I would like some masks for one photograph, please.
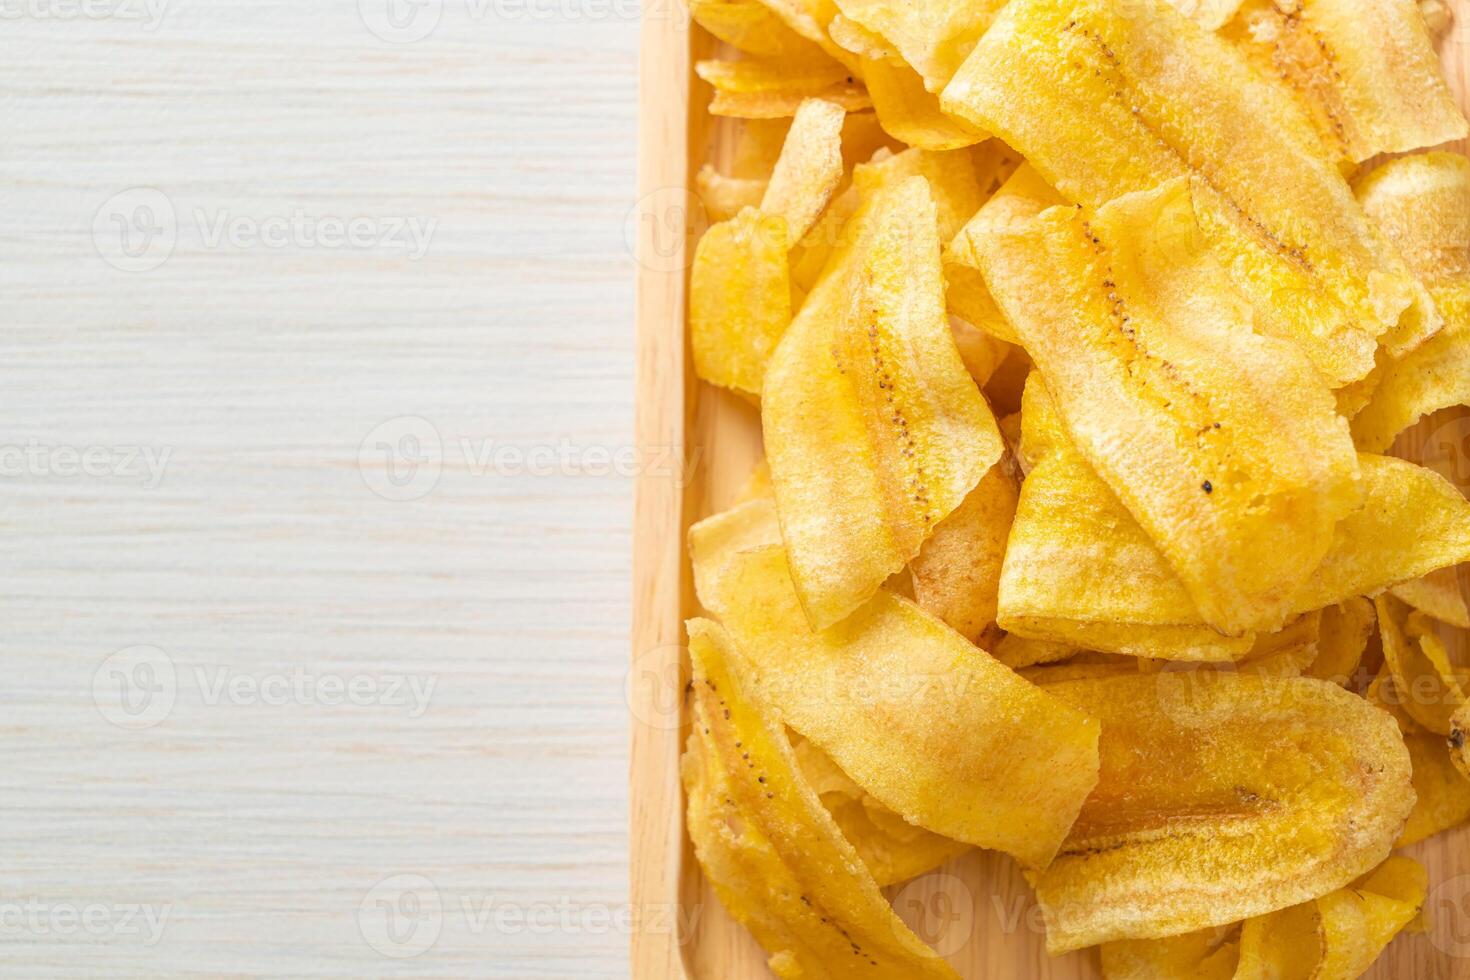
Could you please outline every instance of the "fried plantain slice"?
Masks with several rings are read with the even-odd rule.
[[[749,682],[739,654],[718,624],[698,619],[689,621],[695,722],[681,770],[688,799],[687,824],[698,860],[728,912],[747,927],[767,952],[772,971],[781,978],[926,978],[958,980],[958,975],[902,923],[890,908],[859,856],[803,777],[779,719]]]
[[[1297,0],[1287,5],[1268,0],[1249,0],[1223,34],[1268,76],[1280,78],[1294,93],[1315,124],[1325,144],[1354,164],[1381,154],[1406,152],[1466,137],[1467,126],[1446,81],[1423,18],[1414,0]]]
[[[984,199],[971,154],[965,150],[933,151],[911,148],[902,152],[870,161],[854,168],[853,180],[865,201],[886,187],[892,187],[914,176],[923,176],[928,183],[930,194],[934,202],[938,236],[941,245],[956,233],[981,205]]]
[[[922,80],[907,64],[886,58],[865,57],[862,61],[863,76],[877,115],[885,130],[894,137],[917,148],[934,151],[950,150],[969,146],[985,140],[988,134],[946,114],[940,108],[937,96],[925,89]]]
[[[839,104],[809,98],[797,110],[759,207],[763,213],[780,215],[785,219],[791,242],[798,241],[811,229],[835,193],[843,178],[842,135],[845,112]]]
[[[834,61],[817,62],[807,59],[780,59],[772,58],[737,61],[703,60],[695,65],[697,75],[713,87],[714,97],[709,106],[710,114],[745,118],[766,119],[794,116],[803,101],[814,98],[835,103],[850,112],[870,108],[871,102],[863,85],[848,68]]]
[[[875,188],[853,221],[858,224],[828,262],[833,266],[815,287],[768,364],[762,395],[762,426],[781,526],[804,610],[817,629],[836,623],[866,602],[884,581],[915,557],[928,533],[962,502],[1002,453],[1004,446],[993,416],[960,357],[944,314],[935,205],[925,179],[911,177]]]
[[[1168,0],[1182,14],[1188,17],[1207,31],[1217,30],[1229,23],[1241,7],[1243,0]]]
[[[1193,176],[1205,240],[1252,301],[1262,331],[1297,343],[1334,387],[1357,380],[1372,370],[1378,338],[1406,325],[1395,341],[1408,347],[1439,329],[1432,303],[1395,253],[1370,226],[1306,116],[1280,84],[1257,73],[1227,41],[1203,31],[1162,0],[1018,0],[1007,5],[940,97],[944,110],[992,133],[1023,154],[1064,197],[1089,207],[1184,176]]]
[[[1331,681],[1345,687],[1351,683],[1358,669],[1372,633],[1375,620],[1375,613],[1372,601],[1357,595],[1323,610],[1317,657],[1304,671],[1309,676]]]
[[[715,222],[725,222],[747,208],[758,208],[767,186],[767,179],[739,178],[722,174],[711,165],[705,164],[696,175],[696,191],[711,220]]]
[[[909,566],[917,605],[936,616],[973,643],[978,641],[982,633],[995,621],[1000,572],[1017,501],[1017,487],[1003,460],[992,467],[954,512],[937,525]]]
[[[798,35],[816,44],[831,58],[856,73],[858,69],[858,60],[849,52],[836,43],[831,36],[832,22],[838,14],[838,9],[833,0],[759,0],[769,8]]]
[[[733,558],[744,551],[781,544],[780,535],[773,498],[767,493],[739,503],[727,510],[703,519],[690,527],[688,533],[689,552],[697,596],[705,610],[717,616],[722,613],[720,580],[729,570]]]
[[[1055,954],[1110,940],[1158,938],[1220,925],[1305,901],[1347,884],[1385,859],[1413,805],[1409,757],[1393,720],[1350,692],[1311,678],[1275,678],[1210,670],[1166,672],[1049,684],[1045,690],[1103,723],[1101,777],[1056,859],[1045,870],[1029,874],[1046,920],[1048,950]]]
[[[1311,363],[1290,344],[1254,333],[1249,306],[1234,294],[1228,275],[1200,243],[1189,182],[1181,180],[1112,201],[1090,217],[1071,207],[1054,207],[1021,225],[989,236],[978,245],[986,281],[1044,378],[1069,438],[1169,560],[1207,624],[1229,635],[1281,627],[1293,591],[1323,559],[1337,522],[1360,502],[1355,451],[1345,423]]]
[[[1470,404],[1470,162],[1457,153],[1433,152],[1396,159],[1376,169],[1356,185],[1357,195],[1368,217],[1404,255],[1408,265],[1429,291],[1444,319],[1445,328],[1418,348],[1398,358],[1389,357],[1374,371],[1368,403],[1353,417],[1352,428],[1357,445],[1365,451],[1384,452],[1399,434],[1421,417],[1450,406]]]
[[[1452,759],[1452,752],[1444,737],[1421,731],[1405,732],[1403,737],[1411,758],[1416,803],[1396,847],[1405,847],[1463,823],[1470,818],[1470,780],[1463,775]]]
[[[1436,570],[1418,578],[1393,587],[1390,591],[1394,596],[1416,609],[1440,621],[1462,629],[1470,628],[1470,612],[1460,587],[1457,569],[1452,566]]]
[[[752,679],[788,724],[827,753],[859,786],[910,823],[958,841],[1006,851],[1029,865],[1044,866],[1060,843],[1096,778],[1096,723],[1024,681],[913,603],[882,591],[843,622],[824,631],[811,631],[799,606],[783,549],[767,548],[738,554],[721,580],[719,605],[724,623],[753,666]]]
[[[753,55],[808,59],[822,56],[821,48],[792,31],[774,12],[756,0],[689,0],[689,12],[693,19],[713,36],[743,51]]]
[[[748,207],[731,220],[709,227],[696,247],[690,282],[689,312],[692,353],[696,374],[706,381],[752,395],[760,393],[767,362],[792,320],[788,252],[790,241],[785,218]]]
[[[1167,938],[1147,940],[1121,940],[1103,944],[1100,950],[1104,980],[1233,980],[1240,953],[1238,938],[1230,938],[1228,930],[1216,929],[1202,929]]]
[[[1433,633],[1427,631],[1418,613],[1411,613],[1406,605],[1391,595],[1380,595],[1375,601],[1385,662],[1392,676],[1395,689],[1402,699],[1402,708],[1419,726],[1446,737],[1452,733],[1452,716],[1467,700],[1443,644]]]
[[[854,847],[880,888],[910,880],[971,849],[970,845],[948,839],[908,823],[859,787],[824,753],[811,742],[788,732],[803,775],[831,814],[846,838]]]
[[[974,0],[968,3],[954,3],[947,0],[913,0],[907,3],[888,0],[835,0],[845,18],[884,40],[917,72],[922,87],[931,93],[938,93],[951,78],[989,26],[1006,0]]]

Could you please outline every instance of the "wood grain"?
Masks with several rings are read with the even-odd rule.
[[[661,651],[656,663],[664,692],[679,676],[669,638],[678,635],[677,619],[697,612],[681,557],[671,558],[689,524],[728,505],[760,452],[759,416],[745,402],[692,379],[683,349],[683,271],[651,279],[646,269],[640,277],[640,438],[681,440],[698,466],[678,503],[665,485],[644,479],[635,538],[640,555],[634,646],[635,662],[653,648]],[[682,805],[672,775],[682,735],[665,717],[654,727],[634,717],[632,771],[635,801],[633,828],[634,903],[652,903],[676,893],[693,925],[671,946],[666,936],[634,936],[634,974],[639,980],[680,976],[695,980],[771,977],[759,946],[726,915],[700,873],[682,833],[663,807]],[[1091,980],[1101,976],[1094,950],[1047,958],[1038,908],[1016,866],[1004,856],[976,852],[890,893],[897,911],[924,940],[937,944],[964,977],[1042,980]],[[732,153],[733,124],[704,114],[709,89],[687,75],[688,56],[709,57],[715,50],[710,38],[681,24],[645,24],[644,53],[645,84],[640,101],[644,189],[706,162],[726,163]],[[1470,827],[1461,827],[1404,851],[1425,863],[1431,878],[1429,933],[1400,936],[1366,976],[1374,980],[1465,980],[1470,977]],[[1448,78],[1462,106],[1470,106],[1470,0],[1455,0],[1461,17],[1439,48]],[[1414,459],[1431,440],[1463,435],[1470,413],[1457,409],[1434,416],[1404,435],[1395,451]],[[653,67],[661,80],[684,77],[689,98],[647,81]],[[1449,474],[1470,488],[1470,472]],[[1462,644],[1456,655],[1470,661],[1470,644]],[[651,156],[688,154],[677,163]]]

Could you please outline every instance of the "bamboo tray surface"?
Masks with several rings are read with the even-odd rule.
[[[682,692],[687,673],[682,621],[700,611],[692,590],[684,544],[687,526],[728,506],[761,453],[758,411],[737,397],[695,380],[685,345],[685,291],[694,242],[706,224],[701,207],[688,189],[699,165],[726,163],[733,150],[734,123],[707,115],[709,88],[691,74],[693,61],[718,54],[717,43],[692,26],[677,3],[650,4],[644,18],[640,72],[639,202],[630,218],[629,233],[637,248],[637,437],[648,458],[682,453],[685,467],[651,466],[639,477],[635,506],[632,658],[627,691],[631,711],[630,810],[631,902],[640,922],[630,938],[634,980],[763,980],[770,977],[761,948],[726,914],[702,876],[682,828],[683,802],[677,766],[685,735]],[[998,853],[974,851],[889,893],[899,914],[967,978],[1009,980],[1092,980],[1101,976],[1095,949],[1048,958],[1038,907],[1012,859]],[[1366,976],[1375,980],[1470,980],[1470,824],[1404,850],[1430,870],[1430,933],[1398,937]],[[1453,0],[1458,20],[1440,46],[1447,77],[1463,107],[1470,92],[1470,0]],[[1456,410],[1428,419],[1403,437],[1398,449],[1408,455],[1441,453],[1448,424],[1462,455],[1470,441],[1470,412]],[[1463,488],[1470,487],[1470,465],[1461,460],[1452,475]],[[1451,652],[1470,664],[1470,642]]]

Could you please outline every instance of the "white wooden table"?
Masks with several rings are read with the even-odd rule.
[[[636,8],[623,0],[420,0],[198,0],[3,0],[0,4],[0,881],[0,975],[22,977],[187,975],[609,977],[627,976],[625,674],[632,471],[631,430],[631,267],[622,223],[634,200]]]

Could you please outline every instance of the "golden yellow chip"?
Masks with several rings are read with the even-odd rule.
[[[765,179],[740,178],[725,176],[706,163],[696,175],[696,191],[710,219],[715,222],[722,222],[730,219],[748,207],[758,208],[768,183]]]
[[[1403,603],[1389,595],[1382,595],[1375,600],[1385,662],[1392,676],[1395,690],[1402,699],[1402,709],[1419,725],[1429,731],[1448,737],[1452,730],[1451,718],[1467,701],[1443,644],[1435,635],[1423,629]]]
[[[1449,89],[1421,15],[1414,0],[1297,0],[1288,6],[1269,0],[1249,0],[1225,33],[1265,74],[1282,79],[1296,94],[1315,124],[1325,144],[1354,164],[1382,153],[1401,153],[1466,137],[1467,125]]]
[[[1102,944],[1101,961],[1105,980],[1233,980],[1240,955],[1238,938],[1230,938],[1227,929],[1202,929],[1167,938],[1147,940],[1122,940]]]
[[[1322,610],[1318,610],[1296,616],[1282,630],[1258,635],[1255,643],[1247,655],[1238,661],[1239,670],[1277,677],[1293,677],[1302,675],[1317,658],[1323,620]]]
[[[779,215],[785,219],[791,243],[801,239],[816,222],[844,177],[841,143],[844,115],[841,105],[810,98],[797,109],[759,208],[763,213]]]
[[[854,183],[865,200],[883,188],[895,185],[915,176],[922,176],[928,183],[935,208],[938,235],[941,246],[981,207],[983,197],[971,156],[966,150],[935,152],[912,148],[901,153],[876,159],[854,169]]]
[[[1242,5],[1243,0],[1168,0],[1181,13],[1193,20],[1203,28],[1212,31],[1217,30],[1230,22]]]
[[[817,794],[880,887],[907,881],[971,849],[970,845],[948,839],[908,823],[864,791],[811,742],[793,733],[791,741],[803,776]]]
[[[1017,501],[1017,487],[1003,461],[993,466],[953,513],[937,525],[909,565],[916,603],[974,643],[981,635],[995,620],[1000,572]]]
[[[1096,780],[1096,723],[1032,686],[910,602],[882,591],[840,624],[822,631],[811,631],[798,604],[785,553],[777,547],[739,553],[720,580],[719,608],[725,625],[754,666],[753,680],[788,724],[827,753],[857,784],[908,822],[952,839],[1008,852],[1031,866],[1046,865]]]
[[[690,282],[689,316],[693,359],[696,373],[705,381],[754,395],[759,395],[767,363],[792,320],[788,258],[789,240],[785,218],[748,208],[729,221],[709,227],[696,247]]]
[[[755,0],[689,0],[689,12],[693,19],[712,35],[747,53],[764,56],[799,58],[816,58],[822,53],[818,46],[796,34],[768,8]]]
[[[1351,423],[1359,447],[1371,452],[1385,452],[1398,434],[1421,417],[1451,405],[1470,404],[1470,162],[1458,154],[1437,152],[1396,159],[1373,171],[1357,185],[1358,198],[1370,219],[1404,255],[1408,265],[1427,287],[1444,319],[1444,330],[1401,358],[1391,358],[1373,375],[1371,397]]]
[[[1070,207],[1054,207],[1022,226],[992,234],[978,244],[986,282],[1045,379],[1071,440],[1168,559],[1207,624],[1227,634],[1280,628],[1289,612],[1288,601],[1326,554],[1336,523],[1359,503],[1356,454],[1346,426],[1312,364],[1291,344],[1254,333],[1250,308],[1234,294],[1230,278],[1200,243],[1189,183],[1178,181],[1113,201],[1089,217]]]
[[[835,43],[830,34],[831,24],[839,12],[833,0],[759,0],[767,6],[798,35],[818,45],[831,58],[857,72],[858,60],[851,53]]]
[[[727,572],[734,557],[744,551],[780,544],[781,540],[773,498],[768,495],[759,495],[738,504],[728,510],[711,516],[691,526],[688,532],[688,546],[697,596],[706,611],[718,616],[722,613],[720,579]]]
[[[913,0],[906,2],[891,0],[836,0],[844,17],[891,44],[905,62],[913,67],[920,77],[922,86],[932,93],[940,91],[963,62],[1006,0],[974,0],[968,3],[954,3],[947,0]]]
[[[870,108],[871,102],[863,85],[849,69],[834,61],[822,63],[806,59],[752,59],[741,61],[704,60],[695,64],[696,74],[714,88],[714,96],[708,110],[715,115],[762,119],[794,116],[802,102],[808,99],[819,99],[837,104],[848,111]]]
[[[1430,300],[1396,254],[1371,228],[1309,121],[1280,83],[1258,74],[1228,42],[1201,30],[1161,0],[1121,3],[1093,0],[1017,0],[1007,5],[940,97],[945,111],[998,136],[1017,150],[1066,198],[1093,207],[1187,174],[1195,178],[1205,239],[1250,297],[1264,331],[1291,337],[1335,386],[1357,380],[1372,370],[1377,339],[1406,324],[1396,342],[1409,347],[1439,328]]]
[[[1395,586],[1390,590],[1393,595],[1410,606],[1440,621],[1463,629],[1470,628],[1470,612],[1460,587],[1457,569],[1452,566],[1431,572],[1424,576]]]
[[[1375,621],[1375,611],[1371,601],[1359,596],[1351,598],[1323,610],[1317,657],[1304,671],[1309,676],[1331,681],[1345,687],[1352,683],[1372,634]]]
[[[810,621],[819,629],[836,623],[866,602],[884,581],[915,557],[928,534],[962,502],[1002,453],[1003,445],[994,418],[959,356],[944,313],[935,208],[926,180],[913,177],[875,189],[858,217],[850,245],[840,245],[831,260],[840,266],[822,278],[799,312],[768,365],[762,395],[762,426],[784,541],[790,551],[797,590]]]
[[[1414,803],[1409,758],[1393,720],[1360,698],[1329,683],[1307,678],[1280,679],[1210,670],[1166,670],[1159,673],[1048,684],[1046,691],[1103,723],[1101,777],[1056,859],[1044,870],[1030,875],[1046,920],[1048,950],[1055,954],[1110,940],[1157,938],[1228,923],[1304,901],[1345,885],[1386,858]]]
[[[937,96],[925,89],[922,80],[907,64],[894,62],[885,58],[865,57],[862,62],[863,76],[877,115],[885,130],[898,139],[917,148],[935,151],[951,150],[976,144],[987,138],[986,133],[948,115],[941,110]]]
[[[1403,737],[1411,758],[1416,804],[1396,846],[1405,847],[1470,820],[1470,780],[1463,775],[1452,759],[1451,750],[1444,737],[1420,731],[1405,733]]]
[[[966,368],[978,386],[984,386],[1016,348],[1012,345],[998,339],[961,318],[951,315],[948,319],[955,342]]]
[[[958,980],[958,975],[896,917],[857,853],[802,776],[780,721],[751,685],[747,673],[724,630],[707,620],[690,620],[690,652],[694,670],[695,724],[682,768],[688,803],[687,825],[699,862],[727,910],[766,948],[773,973],[788,980],[827,975],[841,963],[867,976],[902,979]]]
[[[1066,644],[1033,639],[1012,633],[1001,638],[992,651],[992,655],[1001,663],[1018,670],[1035,666],[1052,664],[1070,659],[1079,652],[1077,648]]]

